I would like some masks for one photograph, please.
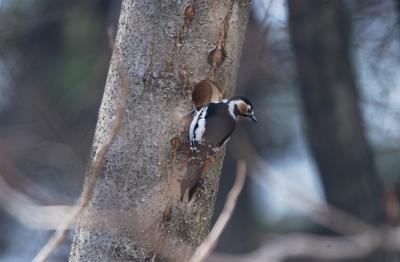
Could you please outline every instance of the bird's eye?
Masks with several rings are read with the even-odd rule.
[[[249,108],[247,111],[248,114],[251,114],[252,110],[252,109]]]

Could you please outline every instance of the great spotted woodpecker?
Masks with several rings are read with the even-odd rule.
[[[235,128],[239,117],[249,117],[253,122],[258,123],[254,115],[254,111],[252,103],[246,98],[242,96],[237,96],[221,102],[211,102],[196,113],[191,123],[189,131],[190,143],[190,150],[188,163],[186,171],[182,178],[180,186],[182,201],[187,190],[189,190],[189,201],[190,201],[199,183],[204,166],[221,148],[229,139]]]

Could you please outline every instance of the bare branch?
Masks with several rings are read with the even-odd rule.
[[[273,238],[266,244],[254,252],[244,255],[238,256],[219,253],[211,255],[207,261],[210,262],[238,261],[243,262],[256,262],[260,261],[275,262],[285,261],[289,258],[300,257],[304,257],[327,261],[334,261],[348,259],[362,258],[380,249],[387,250],[400,250],[399,240],[400,234],[400,228],[392,230],[375,230],[366,232],[352,236],[340,237],[336,237],[320,236],[308,234],[295,233]]]
[[[127,73],[120,60],[122,60],[117,49],[115,49],[116,61],[117,66],[120,70],[124,70],[120,75],[121,81],[120,100],[119,107],[114,118],[109,136],[100,150],[93,159],[94,163],[89,170],[85,187],[82,193],[79,204],[75,208],[74,212],[71,212],[71,216],[65,220],[38,253],[33,260],[33,262],[41,262],[46,261],[55,250],[65,239],[66,230],[74,223],[85,208],[89,201],[93,191],[97,177],[103,165],[104,160],[108,151],[115,139],[123,123],[123,117],[127,101],[129,86]]]
[[[318,203],[307,196],[307,193],[298,188],[291,187],[286,188],[289,194],[299,202],[300,207],[310,211],[309,216],[312,220],[332,230],[345,235],[340,237],[328,236],[319,236],[308,234],[289,234],[285,236],[281,236],[268,241],[263,247],[249,254],[239,256],[220,254],[212,254],[207,261],[211,262],[238,261],[244,262],[257,261],[279,262],[294,257],[302,257],[313,258],[325,261],[360,258],[364,257],[378,250],[395,251],[400,251],[400,227],[392,228],[381,228],[368,224],[361,220],[339,209],[327,204]],[[247,156],[247,161],[253,161],[252,166],[260,173],[266,173],[269,178],[269,182],[274,183],[279,187],[284,186],[274,177],[281,174],[266,163],[254,150],[243,135],[241,142],[233,145],[234,148],[242,149],[234,152],[240,152],[237,158]],[[265,179],[264,175],[252,175],[251,178],[256,179],[260,185],[265,184],[260,180]]]
[[[0,205],[4,211],[6,211],[9,215],[13,217],[22,224],[27,227],[35,229],[54,229],[58,227],[62,221],[64,221],[66,216],[71,213],[73,207],[71,206],[62,205],[42,206],[23,193],[16,190],[9,185],[0,174]]]
[[[301,188],[295,186],[283,185],[278,178],[285,175],[280,172],[267,163],[263,158],[258,155],[245,134],[241,134],[241,140],[233,143],[232,142],[232,147],[237,150],[231,150],[235,153],[234,157],[237,159],[245,159],[245,161],[249,163],[251,162],[255,172],[251,173],[251,178],[257,181],[258,185],[265,186],[264,182],[267,178],[269,182],[286,191],[289,196],[288,199],[295,199],[299,206],[301,208],[308,211],[310,219],[319,224],[326,227],[339,234],[350,235],[373,230],[375,227],[358,218],[327,203],[321,203],[314,200],[310,197],[308,193]]]
[[[217,241],[229,220],[232,215],[235,206],[239,195],[243,188],[246,176],[246,163],[243,161],[239,161],[237,167],[237,174],[235,182],[227,197],[224,208],[221,213],[212,229],[200,246],[196,250],[190,260],[190,262],[198,262],[202,261],[211,253],[215,246]]]

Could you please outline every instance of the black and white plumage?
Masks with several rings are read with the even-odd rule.
[[[189,201],[190,201],[199,183],[204,166],[208,160],[210,160],[229,139],[235,129],[237,121],[240,116],[244,117],[248,117],[254,122],[258,122],[254,116],[254,111],[253,106],[247,98],[241,96],[236,97],[216,103],[212,102],[198,111],[192,120],[189,131],[190,143],[190,153],[186,172],[182,178],[181,183],[181,201],[186,193],[189,189]]]

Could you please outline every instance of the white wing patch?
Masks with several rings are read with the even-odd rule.
[[[204,107],[196,114],[191,123],[189,131],[190,140],[191,142],[193,141],[200,142],[204,133],[205,129],[205,115],[206,117],[208,107]]]
[[[200,142],[202,141],[202,137],[205,131],[206,120],[205,117],[206,116],[208,107],[206,107],[200,115],[197,122],[197,128],[193,131],[195,131],[194,138],[195,141]]]

